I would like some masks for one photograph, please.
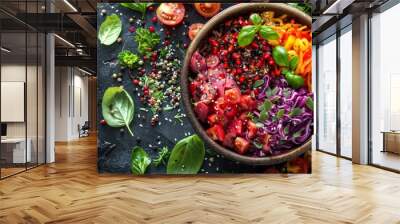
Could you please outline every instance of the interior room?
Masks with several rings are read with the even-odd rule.
[[[400,223],[400,175],[400,102],[397,97],[400,93],[400,71],[397,60],[400,45],[396,43],[399,35],[397,24],[400,19],[400,2],[395,0],[338,0],[306,1],[312,21],[312,81],[314,126],[310,154],[312,169],[304,174],[281,173],[274,170],[260,174],[244,174],[165,176],[136,176],[129,173],[101,173],[99,169],[103,154],[113,153],[111,141],[121,141],[123,135],[130,137],[125,126],[118,126],[116,135],[105,135],[100,142],[100,130],[110,128],[104,118],[100,96],[106,84],[119,85],[119,75],[98,65],[115,65],[114,61],[100,60],[97,49],[101,43],[98,37],[99,15],[106,17],[110,13],[97,9],[99,3],[110,4],[115,13],[122,17],[125,11],[115,12],[114,7],[123,1],[86,0],[1,0],[0,5],[0,112],[1,133],[0,156],[0,223],[259,223]],[[142,26],[161,24],[157,16],[158,3],[153,4],[148,17],[151,22]],[[152,117],[142,117],[135,114],[133,122],[150,121]],[[120,161],[129,160],[131,155],[122,154],[111,158]],[[135,21],[141,17],[139,10],[128,24],[140,27]],[[292,1],[294,7],[300,10],[307,10],[301,2]],[[106,74],[112,81],[106,83],[99,82],[100,76]],[[125,48],[124,44],[117,43],[109,49]],[[219,157],[207,158],[207,166]],[[136,107],[134,111],[145,112],[147,108]],[[131,140],[137,142],[144,141],[135,135]],[[136,30],[123,27],[129,33],[135,34]],[[122,170],[121,166],[110,167],[117,171]],[[136,129],[146,135],[155,134]],[[232,161],[233,166],[239,166],[239,162]],[[194,7],[191,1],[185,7]],[[282,1],[266,1],[274,4]],[[105,147],[111,151],[100,151]],[[117,55],[109,54],[116,60]]]

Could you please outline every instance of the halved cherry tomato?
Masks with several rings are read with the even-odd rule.
[[[169,26],[174,26],[182,22],[183,19],[185,14],[185,9],[183,4],[181,3],[161,3],[156,12],[158,20],[162,23]]]
[[[196,23],[192,24],[189,28],[188,35],[191,41],[192,40],[193,40],[197,34],[204,25],[205,24],[199,23]]]
[[[221,7],[221,4],[219,3],[194,3],[195,8],[197,12],[201,15],[206,18],[209,18],[213,16],[219,12]]]

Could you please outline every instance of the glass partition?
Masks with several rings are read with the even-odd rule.
[[[327,152],[336,154],[336,131],[336,93],[337,95],[336,86],[336,36],[333,36],[320,44],[318,50],[318,91],[317,95],[318,95],[317,101],[318,107],[318,149]]]
[[[371,138],[371,162],[376,165],[400,171],[400,102],[399,98],[400,92],[400,69],[398,59],[398,55],[400,51],[400,45],[396,44],[398,41],[398,30],[392,28],[397,27],[400,17],[400,4],[399,4],[379,14],[375,14],[371,19],[371,85],[370,110],[371,122],[371,128],[370,132]]]
[[[349,158],[353,157],[352,156],[352,32],[351,25],[341,31],[340,42],[340,155]]]

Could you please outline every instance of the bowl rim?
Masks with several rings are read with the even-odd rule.
[[[197,34],[190,44],[186,52],[181,72],[180,82],[184,107],[189,119],[195,130],[205,142],[209,146],[218,153],[229,159],[245,164],[252,165],[272,165],[285,162],[295,158],[302,154],[311,148],[311,140],[312,136],[303,144],[284,153],[278,155],[263,157],[254,157],[242,155],[235,152],[230,149],[223,146],[211,139],[207,134],[205,129],[197,118],[194,112],[189,91],[190,60],[192,55],[201,43],[214,28],[228,18],[251,12],[260,11],[268,11],[268,10],[287,14],[290,18],[291,16],[303,24],[308,24],[311,28],[311,17],[303,12],[297,9],[282,3],[241,3],[230,7],[220,12],[208,21]]]

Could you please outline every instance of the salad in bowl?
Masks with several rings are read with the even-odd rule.
[[[312,52],[312,40],[310,27],[311,21],[308,16],[301,12],[282,4],[255,3],[239,5],[224,11],[208,22],[196,37],[189,48],[182,73],[182,83],[184,94],[184,102],[190,118],[196,129],[205,140],[217,151],[233,159],[250,164],[271,164],[285,161],[299,155],[309,148],[310,141],[313,131],[313,94],[311,90]]]

